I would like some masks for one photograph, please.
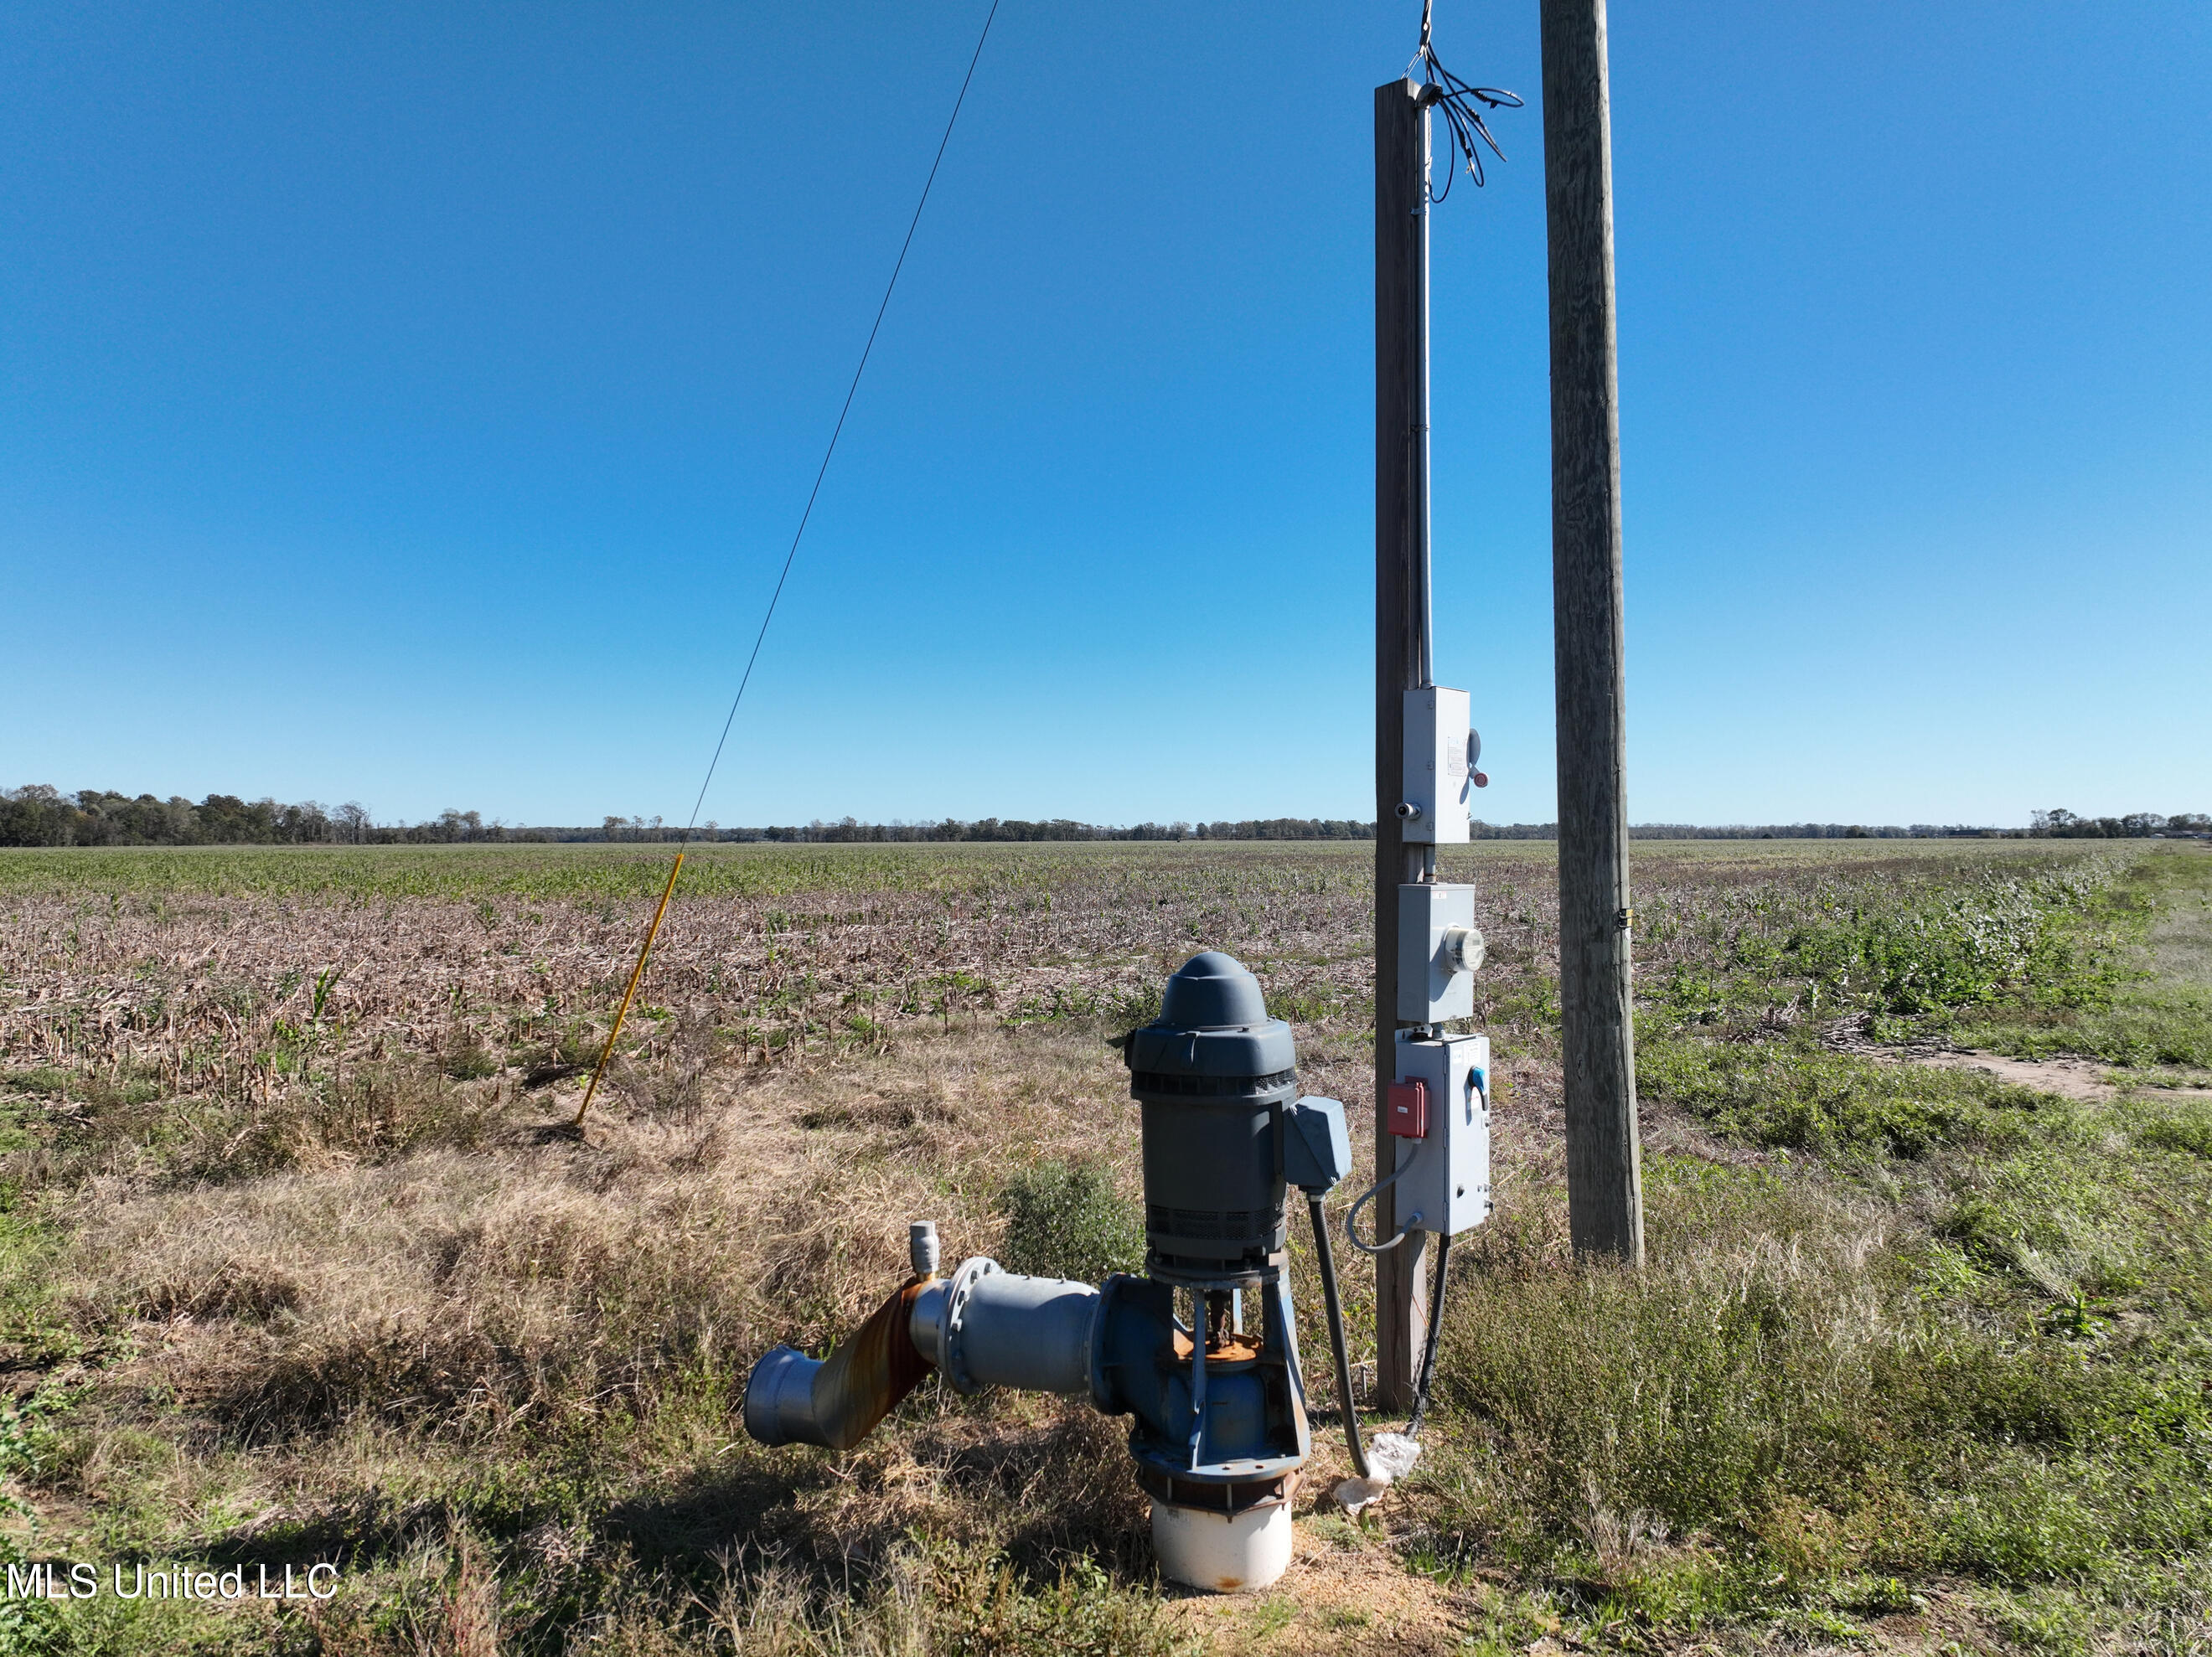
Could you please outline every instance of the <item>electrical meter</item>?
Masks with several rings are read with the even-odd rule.
[[[1436,1024],[1474,1013],[1474,974],[1483,959],[1484,941],[1474,924],[1474,888],[1466,884],[1409,883],[1398,888],[1398,931],[1397,1019],[1403,1023]]]

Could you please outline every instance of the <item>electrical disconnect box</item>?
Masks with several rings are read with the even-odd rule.
[[[1398,813],[1404,841],[1424,844],[1459,844],[1468,842],[1471,784],[1469,696],[1465,690],[1427,685],[1405,692],[1403,731],[1403,783]]]
[[[1481,964],[1485,944],[1474,924],[1474,889],[1469,885],[1413,883],[1398,888],[1398,959],[1396,1018],[1400,1023],[1432,1024],[1474,1014],[1474,974]]]
[[[1490,1067],[1489,1039],[1482,1035],[1426,1038],[1402,1031],[1398,1036],[1396,1071],[1400,1083],[1421,1082],[1426,1098],[1425,1134],[1421,1137],[1396,1138],[1398,1179],[1394,1209],[1401,1224],[1412,1224],[1411,1217],[1419,1212],[1420,1229],[1450,1235],[1484,1223],[1492,1209],[1488,1071]]]

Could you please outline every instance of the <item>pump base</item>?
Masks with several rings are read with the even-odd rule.
[[[1164,1575],[1185,1585],[1216,1593],[1250,1593],[1267,1587],[1279,1579],[1291,1560],[1293,1517],[1288,1499],[1271,1501],[1232,1513],[1155,1501],[1151,1504],[1153,1546]]]

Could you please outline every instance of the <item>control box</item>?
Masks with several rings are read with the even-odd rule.
[[[1408,1225],[1418,1211],[1420,1229],[1452,1235],[1485,1222],[1492,1210],[1489,1091],[1490,1050],[1486,1035],[1421,1038],[1402,1032],[1398,1035],[1396,1071],[1400,1082],[1422,1082],[1426,1097],[1426,1133],[1421,1138],[1397,1138],[1397,1168],[1403,1171],[1395,1187],[1394,1212],[1399,1225]]]
[[[1421,844],[1462,844],[1469,841],[1470,752],[1469,695],[1463,690],[1427,685],[1404,692],[1402,789],[1398,810],[1403,841]]]
[[[1399,1023],[1431,1024],[1472,1016],[1474,1009],[1474,973],[1470,961],[1479,962],[1480,936],[1474,930],[1474,888],[1464,884],[1411,883],[1398,888],[1396,1019]]]

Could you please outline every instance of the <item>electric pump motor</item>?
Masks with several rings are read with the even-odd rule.
[[[1270,1272],[1285,1247],[1280,1118],[1296,1097],[1295,1049],[1289,1024],[1268,1017],[1260,986],[1251,973],[1227,954],[1208,950],[1194,956],[1167,980],[1158,1019],[1131,1034],[1123,1047],[1133,1096],[1140,1104],[1148,1277],[1182,1284],[1230,1283]]]
[[[1098,1286],[1010,1273],[981,1256],[940,1277],[934,1228],[916,1225],[910,1243],[915,1276],[825,1363],[781,1346],[760,1359],[745,1393],[745,1425],[757,1441],[850,1447],[932,1368],[960,1393],[995,1386],[1089,1396],[1101,1411],[1133,1417],[1128,1445],[1139,1484],[1154,1499],[1154,1539],[1170,1575],[1224,1592],[1265,1587],[1290,1560],[1290,1502],[1312,1446],[1284,1244],[1285,1186],[1297,1186],[1313,1206],[1350,1171],[1350,1147],[1339,1102],[1296,1096],[1294,1042],[1287,1023],[1269,1017],[1257,980],[1232,957],[1210,950],[1194,956],[1168,980],[1158,1019],[1128,1035],[1123,1047],[1140,1114],[1148,1258],[1144,1275],[1114,1273]],[[1346,1372],[1340,1332],[1332,1319],[1340,1375]],[[1324,1285],[1334,1285],[1322,1231]]]

